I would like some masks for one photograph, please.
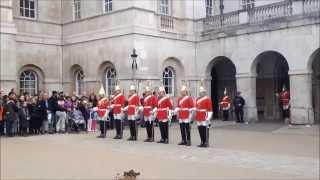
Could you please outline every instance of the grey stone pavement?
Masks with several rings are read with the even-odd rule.
[[[99,139],[95,137],[99,133],[93,133],[50,135],[21,138],[1,138],[1,179],[37,179],[41,178],[46,179],[104,178],[109,179],[126,170],[122,165],[105,168],[107,174],[99,174],[101,166],[92,165],[97,172],[90,175],[86,166],[81,166],[72,172],[54,173],[54,168],[51,169],[50,161],[55,163],[55,153],[59,159],[62,153],[66,156],[67,162],[57,163],[61,168],[68,165],[73,159],[66,155],[72,153],[75,158],[79,152],[77,161],[83,164],[81,150],[87,148],[94,152],[94,159],[90,158],[89,162],[98,162],[100,157],[105,155],[100,152],[105,152],[111,156],[110,165],[119,159],[119,161],[128,162],[128,167],[137,168],[142,172],[141,179],[157,178],[162,179],[216,179],[297,179],[319,179],[319,126],[306,127],[300,126],[288,127],[282,124],[271,123],[239,124],[232,122],[215,121],[210,131],[210,148],[199,148],[195,146],[199,144],[198,132],[194,124],[192,131],[192,147],[175,145],[180,141],[180,132],[178,126],[174,123],[170,128],[170,145],[143,142],[146,133],[144,128],[139,128],[139,142],[130,142],[125,140],[113,140],[114,131],[108,131],[106,139]],[[158,167],[159,171],[147,172],[154,160],[154,168]],[[134,165],[128,161],[132,157],[136,157]],[[157,127],[155,138],[159,140],[159,131]],[[42,159],[37,157],[37,153],[44,153]],[[126,128],[124,137],[128,137],[129,133]],[[41,166],[40,162],[46,162],[48,166]],[[181,171],[179,166],[185,167],[185,171]],[[43,173],[37,174],[36,168]],[[32,153],[32,158],[26,157]],[[44,147],[46,152],[41,151]],[[174,164],[179,164],[177,168]],[[165,169],[172,166],[169,170]]]

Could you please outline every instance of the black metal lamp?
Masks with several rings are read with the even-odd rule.
[[[133,69],[137,70],[138,69],[137,60],[138,54],[137,56],[136,51],[134,48],[133,51],[131,55],[132,61],[132,70],[135,70]]]

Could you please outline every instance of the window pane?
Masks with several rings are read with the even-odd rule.
[[[20,7],[24,7],[24,1],[22,0],[20,0]]]
[[[29,0],[24,0],[24,6],[25,8],[29,8]]]
[[[20,15],[23,16],[24,16],[24,9],[22,8],[20,8]]]
[[[29,10],[25,9],[25,17],[29,17]]]
[[[35,14],[33,10],[31,10],[30,13],[30,17],[34,18],[35,16]]]
[[[34,9],[34,2],[32,1],[30,1],[30,9]]]

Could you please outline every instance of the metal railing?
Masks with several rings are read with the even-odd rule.
[[[291,16],[292,14],[292,1],[284,1],[282,2],[274,3],[263,6],[253,8],[248,11],[249,21],[249,23],[257,23],[262,22],[266,20],[278,18],[283,17]]]
[[[160,18],[160,22],[159,27],[160,25],[160,29],[165,30],[170,30],[174,29],[174,18],[171,16],[164,15],[160,15],[159,18]]]

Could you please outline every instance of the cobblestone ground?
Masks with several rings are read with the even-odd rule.
[[[192,131],[192,146],[188,147],[175,145],[180,141],[180,132],[177,125],[172,125],[170,129],[170,144],[144,143],[145,129],[139,128],[139,142],[129,142],[125,140],[113,140],[114,131],[109,131],[106,139],[99,139],[95,137],[99,133],[46,135],[29,137],[1,138],[1,179],[113,179],[119,173],[132,169],[141,172],[140,179],[251,179],[319,179],[319,126],[309,128],[302,126],[289,128],[280,124],[264,123],[241,125],[230,122],[216,121],[210,131],[210,148],[199,148],[195,146],[199,144],[198,130],[194,127]],[[156,128],[156,139],[159,139],[159,130]],[[125,138],[130,133],[125,129]]]

